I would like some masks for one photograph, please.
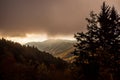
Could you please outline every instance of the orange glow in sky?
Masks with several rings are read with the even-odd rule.
[[[76,39],[72,36],[59,36],[49,37],[45,34],[26,34],[26,37],[4,37],[8,40],[12,40],[10,41],[18,42],[22,44],[24,44],[28,42],[40,42],[50,39],[57,39],[70,40],[74,40]]]
[[[26,34],[26,37],[6,37],[6,39],[13,41],[18,42],[22,44],[29,42],[41,42],[45,40],[47,40],[47,35],[43,34],[42,35],[30,34]]]

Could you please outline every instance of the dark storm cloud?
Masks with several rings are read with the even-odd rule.
[[[0,0],[0,34],[5,36],[25,36],[26,33],[45,33],[49,35],[70,35],[75,33],[79,31],[85,31],[86,24],[85,19],[87,17],[88,17],[90,11],[95,10],[93,11],[98,11],[103,1],[101,0],[62,0]],[[108,2],[118,5],[117,6],[118,9],[120,7],[118,4],[120,1],[118,0],[108,0]]]

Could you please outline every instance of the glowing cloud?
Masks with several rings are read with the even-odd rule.
[[[42,35],[38,34],[26,34],[26,37],[6,37],[6,39],[13,41],[18,42],[22,44],[29,42],[34,42],[32,41],[37,42],[41,42],[48,39],[46,34],[40,34]]]

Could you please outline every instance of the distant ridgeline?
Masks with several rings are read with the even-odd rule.
[[[26,45],[33,46],[37,47],[40,51],[44,51],[48,52],[54,56],[57,57],[59,57],[67,61],[71,61],[73,58],[74,56],[70,53],[74,50],[74,46],[73,46],[76,42],[77,41],[65,40],[56,39],[58,40],[50,39],[42,42],[31,42],[24,44]]]
[[[31,80],[36,80],[37,79],[33,79],[39,76],[39,79],[42,80],[44,80],[40,78],[50,78],[51,71],[56,71],[58,73],[57,71],[62,70],[64,70],[67,66],[68,65],[67,62],[64,61],[59,58],[56,58],[51,55],[51,54],[44,52],[38,50],[37,48],[24,45],[23,46],[18,43],[17,43],[3,39],[0,39],[0,79],[7,80],[30,80],[32,79],[30,78],[34,78]],[[53,74],[54,74],[58,75],[54,72]],[[64,74],[62,73],[61,73],[62,75]],[[41,76],[43,77],[40,77]],[[45,77],[46,76],[48,77]],[[26,79],[27,78],[29,79]]]

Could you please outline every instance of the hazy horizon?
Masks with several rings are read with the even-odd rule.
[[[4,37],[6,38],[2,37],[0,39],[2,39],[2,38],[12,41],[17,42],[24,45],[25,44],[31,42],[29,43],[34,42],[43,42],[49,40],[55,40],[53,41],[58,40],[64,40],[75,41],[75,38],[67,37],[69,36],[65,37],[58,37],[50,38],[46,38],[40,39],[43,37],[41,36],[40,38],[34,37],[33,39],[33,35],[32,37],[26,37],[28,38],[24,37],[26,38],[14,37]]]

